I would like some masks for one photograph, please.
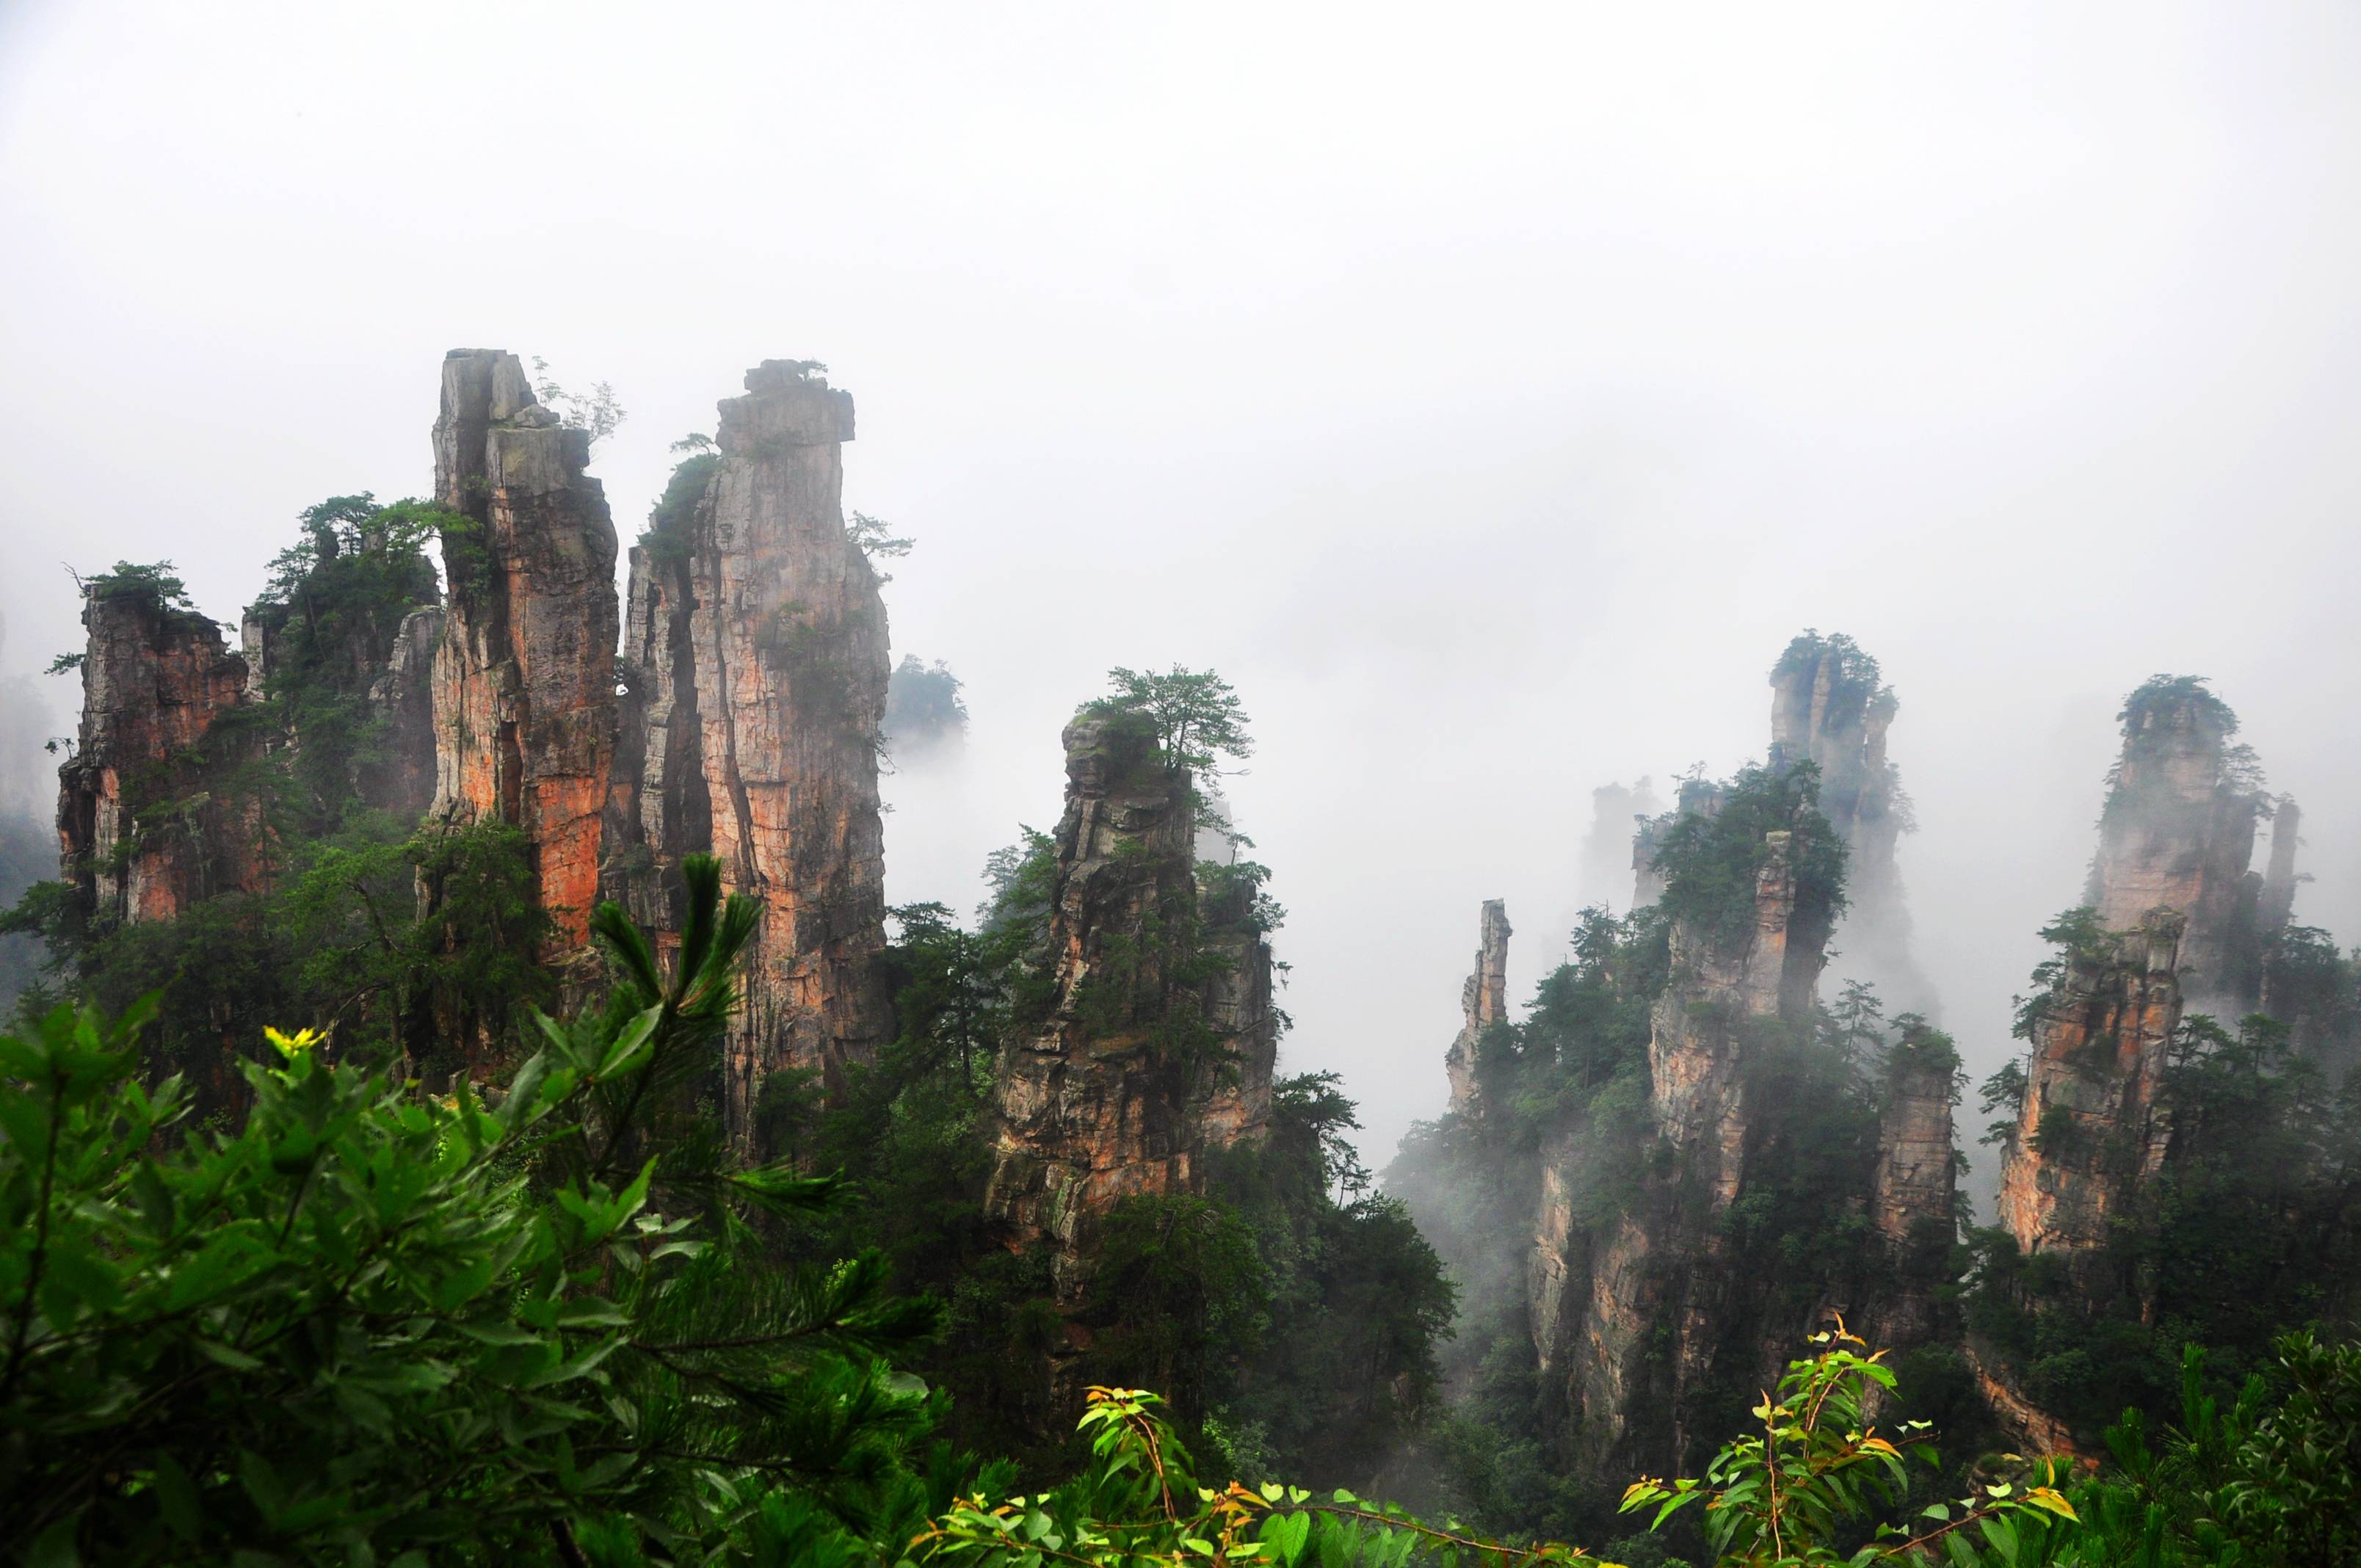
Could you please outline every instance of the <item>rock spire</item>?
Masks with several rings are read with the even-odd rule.
[[[726,887],[761,901],[766,912],[744,976],[745,1002],[728,1043],[727,1117],[734,1137],[755,1143],[763,1082],[782,1069],[810,1069],[834,1086],[848,1063],[869,1059],[891,1031],[890,1003],[880,971],[884,908],[878,745],[888,681],[886,616],[876,575],[847,530],[840,506],[843,443],[854,436],[853,401],[806,362],[769,360],[745,376],[745,395],[721,401],[718,448],[684,464],[647,533],[631,552],[623,674],[628,686],[617,788],[609,812],[608,881],[644,921],[675,929],[678,858],[708,851],[722,861]]]
[[[2121,713],[2123,749],[2111,778],[2086,899],[2108,931],[2139,928],[2158,907],[2179,912],[2186,925],[2178,948],[2184,988],[2193,1005],[2234,1018],[2259,994],[2261,942],[2257,910],[2260,881],[2249,873],[2257,818],[2265,804],[2252,751],[2235,742],[2236,715],[2199,679],[2158,675],[2132,693]]]
[[[1449,1080],[1451,1110],[1471,1115],[1478,1110],[1478,1058],[1483,1036],[1492,1027],[1508,1020],[1507,956],[1511,929],[1501,899],[1484,902],[1479,917],[1479,942],[1472,971],[1462,991],[1463,1026],[1446,1052],[1445,1066]]]
[[[1054,839],[1056,872],[1047,945],[1050,992],[1033,1017],[1020,1020],[996,1070],[994,1166],[984,1202],[1016,1247],[1047,1248],[1055,1302],[1069,1322],[1068,1342],[1051,1352],[1050,1386],[1057,1402],[1071,1402],[1073,1361],[1090,1340],[1086,1315],[1103,1220],[1123,1200],[1200,1191],[1207,1151],[1259,1136],[1268,1124],[1277,1022],[1269,1007],[1270,952],[1246,913],[1201,897],[1192,854],[1195,796],[1188,770],[1170,765],[1149,727],[1135,716],[1084,714],[1065,728],[1066,803]]]
[[[616,538],[600,482],[585,476],[590,437],[539,403],[517,356],[494,350],[452,350],[444,363],[440,414],[434,428],[436,501],[468,521],[446,531],[442,543],[450,598],[432,658],[432,703],[436,747],[435,815],[447,823],[502,820],[524,830],[541,904],[554,918],[553,959],[582,950],[598,891],[600,833],[616,727]]]
[[[1775,770],[1808,761],[1819,770],[1819,807],[1848,848],[1848,911],[1838,939],[1850,962],[1897,1012],[1932,1013],[1934,990],[1912,953],[1910,917],[1896,863],[1896,841],[1911,827],[1908,800],[1887,752],[1887,735],[1900,706],[1891,685],[1883,683],[1879,663],[1847,636],[1807,631],[1792,641],[1769,677],[1773,695],[1769,764]]]

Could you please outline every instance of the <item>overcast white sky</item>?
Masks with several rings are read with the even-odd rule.
[[[207,611],[233,619],[303,505],[330,493],[425,489],[440,356],[458,345],[543,355],[564,380],[609,379],[631,415],[597,461],[627,539],[643,519],[678,438],[763,356],[821,358],[860,403],[846,499],[919,538],[888,591],[896,651],[948,659],[967,682],[976,740],[958,773],[890,781],[889,897],[972,904],[983,853],[1059,809],[1059,724],[1114,663],[1213,665],[1244,693],[1263,744],[1231,792],[1290,911],[1289,1066],[1344,1071],[1381,1157],[1411,1117],[1433,1113],[1482,898],[1509,899],[1521,996],[1587,898],[1573,872],[1595,784],[1761,755],[1768,665],[1797,629],[1846,630],[1882,659],[1904,702],[1893,745],[1925,827],[1903,850],[1926,961],[1976,1072],[2005,1056],[2007,1000],[2037,956],[2033,929],[2077,894],[2120,695],[2158,670],[2213,675],[2277,784],[2304,799],[2311,870],[2300,917],[2361,935],[2361,751],[2353,735],[2361,457],[2361,13],[2347,5],[1579,6],[131,5],[0,2],[0,677],[79,641],[63,563],[172,558]]]

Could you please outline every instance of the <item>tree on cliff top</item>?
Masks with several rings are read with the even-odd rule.
[[[1232,685],[1213,671],[1195,672],[1176,664],[1164,674],[1143,673],[1119,667],[1108,672],[1114,692],[1089,704],[1083,711],[1094,714],[1131,714],[1145,717],[1153,726],[1169,763],[1202,774],[1218,774],[1217,759],[1243,760],[1252,755],[1253,742],[1246,729],[1248,719]]]
[[[1664,833],[1654,850],[1655,865],[1666,882],[1659,905],[1674,919],[1687,921],[1725,951],[1740,948],[1754,928],[1757,878],[1775,853],[1768,837],[1776,831],[1792,833],[1786,851],[1794,882],[1797,919],[1833,919],[1845,906],[1846,849],[1817,807],[1818,769],[1806,761],[1775,772],[1757,765],[1744,768],[1721,791],[1718,810],[1682,812]]]

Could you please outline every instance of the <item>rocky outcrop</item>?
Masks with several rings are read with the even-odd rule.
[[[1455,1113],[1470,1116],[1478,1111],[1478,1058],[1483,1036],[1508,1017],[1506,966],[1508,944],[1511,932],[1503,900],[1490,900],[1483,904],[1479,920],[1479,941],[1473,970],[1462,992],[1463,1025],[1445,1054],[1445,1067],[1450,1085],[1450,1106]]]
[[[1880,665],[1848,637],[1808,631],[1793,640],[1770,675],[1773,696],[1769,763],[1774,770],[1807,761],[1819,770],[1819,807],[1848,848],[1848,910],[1838,938],[1850,969],[1873,984],[1894,1010],[1932,1014],[1934,991],[1912,953],[1911,921],[1894,857],[1899,837],[1911,827],[1908,800],[1887,752],[1887,734],[1900,707],[1891,686],[1882,683]]]
[[[684,465],[648,533],[631,554],[624,666],[628,687],[619,786],[609,806],[608,882],[646,921],[673,928],[680,856],[709,851],[723,862],[725,886],[760,901],[765,915],[745,969],[745,1000],[727,1042],[727,1120],[741,1142],[754,1142],[763,1082],[781,1069],[808,1069],[834,1085],[848,1063],[869,1059],[891,1031],[890,1000],[876,963],[884,947],[883,829],[878,786],[878,745],[888,680],[886,618],[876,575],[846,529],[840,507],[842,443],[853,437],[853,401],[801,361],[767,361],[745,377],[746,396],[722,400],[718,451]]]
[[[1073,1362],[1089,1343],[1088,1305],[1102,1220],[1123,1199],[1199,1191],[1207,1151],[1258,1135],[1268,1123],[1275,1041],[1268,948],[1234,910],[1201,909],[1192,853],[1194,797],[1188,771],[1168,765],[1150,728],[1134,716],[1082,716],[1065,729],[1067,801],[1055,838],[1057,869],[1048,949],[1049,998],[1015,1030],[996,1069],[994,1166],[984,1203],[1014,1247],[1047,1250],[1055,1302],[1069,1322],[1068,1342],[1052,1353],[1049,1384],[1060,1403],[1070,1396]]]
[[[1755,1358],[1743,1326],[1759,1314],[1750,1297],[1763,1282],[1736,1278],[1727,1258],[1727,1216],[1743,1187],[1751,1157],[1773,1129],[1750,1101],[1748,1059],[1779,1032],[1806,1028],[1829,928],[1824,901],[1799,902],[1794,842],[1800,828],[1768,831],[1760,845],[1751,927],[1740,940],[1719,938],[1686,918],[1669,930],[1671,979],[1652,1009],[1647,1113],[1662,1151],[1614,1220],[1596,1230],[1576,1223],[1570,1203],[1576,1152],[1570,1146],[1544,1162],[1528,1302],[1539,1370],[1562,1401],[1576,1468],[1590,1475],[1669,1463],[1686,1446],[1688,1406],[1731,1353]],[[1699,795],[1697,809],[1721,803]]]
[[[1944,1326],[1938,1292],[1948,1281],[1949,1252],[1958,1234],[1953,1115],[1960,1079],[1959,1054],[1949,1037],[1913,1018],[1886,1056],[1879,1121],[1877,1164],[1870,1207],[1871,1220],[1888,1250],[1887,1289],[1880,1293],[1869,1329],[1876,1344],[1900,1349],[1934,1340]]]
[[[2123,751],[2111,778],[2086,899],[2110,931],[2136,928],[2158,907],[2177,911],[2186,920],[2179,957],[2191,1006],[2234,1017],[2253,1003],[2260,987],[2260,945],[2257,912],[2260,883],[2249,873],[2258,815],[2264,803],[2250,751],[2233,742],[2238,719],[2199,679],[2158,676],[2132,694],[2121,713]]]
[[[86,589],[82,617],[87,637],[82,669],[83,702],[75,751],[60,771],[59,828],[64,880],[75,884],[87,914],[101,922],[170,920],[198,901],[225,893],[259,890],[269,876],[269,850],[258,803],[223,788],[227,772],[260,744],[255,728],[228,722],[247,705],[248,668],[211,620],[169,603],[155,589],[101,579]]]
[[[434,703],[434,667],[435,652],[441,641],[445,612],[439,603],[415,607],[401,622],[385,662],[368,687],[370,709],[383,726],[384,740],[359,780],[362,795],[404,822],[417,820],[433,804],[436,779],[436,755]]]
[[[2103,1277],[2109,1225],[2162,1166],[2171,1138],[2170,1113],[2162,1095],[2166,1048],[2181,1016],[2182,994],[2177,973],[2186,920],[2176,909],[2156,908],[2134,930],[2106,933],[2066,955],[2064,971],[2038,1005],[2018,1124],[2004,1157],[1998,1216],[2023,1253],[2063,1257],[2080,1299],[2092,1303],[2118,1299],[2133,1282]]]
[[[1655,904],[1664,892],[1665,881],[1657,861],[1657,851],[1666,833],[1685,817],[1719,815],[1726,792],[1721,783],[1696,778],[1683,778],[1676,786],[1675,805],[1670,810],[1638,822],[1631,838],[1631,866],[1634,883],[1632,906],[1636,909]]]
[[[469,521],[446,531],[442,543],[450,598],[430,664],[435,755],[434,815],[448,824],[499,819],[523,829],[541,904],[554,920],[550,959],[561,962],[584,949],[598,885],[599,849],[616,726],[616,538],[600,482],[585,476],[589,437],[539,404],[518,357],[497,350],[453,350],[444,364],[441,411],[434,429],[436,501]]]

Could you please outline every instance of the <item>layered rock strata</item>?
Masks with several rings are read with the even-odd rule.
[[[880,970],[884,908],[877,748],[888,683],[887,623],[877,576],[844,526],[841,444],[853,437],[853,401],[800,361],[768,361],[745,376],[746,395],[721,401],[718,454],[686,467],[654,527],[631,553],[624,665],[627,688],[617,788],[609,804],[608,884],[651,924],[676,928],[677,862],[687,852],[711,852],[723,862],[725,886],[760,901],[765,915],[745,970],[744,1002],[727,1043],[727,1123],[741,1143],[754,1143],[763,1081],[783,1069],[809,1069],[835,1086],[847,1064],[869,1059],[891,1032],[890,1002]]]
[[[63,880],[75,884],[88,916],[103,923],[170,920],[197,902],[225,893],[258,891],[269,876],[268,844],[258,804],[216,788],[226,769],[259,744],[258,731],[222,724],[247,701],[247,660],[228,651],[219,627],[201,615],[168,605],[152,592],[93,587],[86,591],[82,619],[88,639],[82,666],[83,702],[75,753],[60,770],[59,828]]]
[[[1466,1116],[1477,1113],[1479,1102],[1478,1058],[1484,1034],[1508,1018],[1506,955],[1511,932],[1503,900],[1490,900],[1483,904],[1479,918],[1479,941],[1472,971],[1462,992],[1463,1026],[1446,1052],[1445,1066],[1450,1086],[1450,1109]]]
[[[1193,794],[1188,771],[1168,765],[1148,727],[1126,716],[1082,716],[1065,728],[1067,799],[1055,838],[1057,868],[1049,936],[1049,995],[1037,1015],[1016,1029],[996,1069],[994,1166],[984,1201],[1014,1247],[1047,1250],[1055,1302],[1069,1322],[1068,1342],[1052,1353],[1049,1383],[1057,1403],[1070,1401],[1074,1360],[1089,1343],[1088,1306],[1103,1219],[1126,1198],[1200,1191],[1206,1153],[1259,1135],[1268,1123],[1276,1039],[1268,947],[1235,910],[1201,909],[1192,856]]]
[[[496,350],[453,350],[444,363],[441,411],[434,429],[436,501],[469,521],[445,532],[443,547],[449,598],[430,665],[435,746],[434,817],[450,825],[498,819],[523,829],[539,901],[554,921],[550,959],[562,963],[584,949],[598,891],[601,829],[616,725],[616,537],[600,482],[585,476],[590,437],[539,404],[518,356]]]

